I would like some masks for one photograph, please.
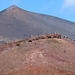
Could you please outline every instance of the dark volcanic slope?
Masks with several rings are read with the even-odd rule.
[[[75,27],[75,23],[65,20],[55,17],[47,15],[42,14],[38,14],[26,11],[17,7],[18,6],[12,6],[6,9],[1,12],[0,13],[0,36],[8,37],[13,39],[14,38],[21,38],[32,35],[33,33],[34,35],[38,33],[40,34],[47,33],[56,32],[61,33],[61,34],[70,36],[72,39],[75,39],[75,29],[74,31]]]

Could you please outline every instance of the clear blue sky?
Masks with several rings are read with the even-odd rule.
[[[75,22],[75,0],[0,0],[0,11],[1,11],[11,6],[12,5],[17,5],[19,7],[24,9],[25,10],[32,11],[33,12],[45,14],[54,16],[68,20]]]

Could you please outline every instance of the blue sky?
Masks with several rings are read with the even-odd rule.
[[[32,11],[33,12],[45,14],[54,16],[68,20],[75,22],[75,0],[0,0],[0,11],[1,11],[11,6],[11,5],[15,5],[19,6],[19,7],[24,9],[25,10]]]

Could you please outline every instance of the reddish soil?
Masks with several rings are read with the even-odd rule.
[[[75,46],[74,42],[70,41],[72,40],[66,39],[50,38],[39,39],[33,40],[35,38],[31,38],[23,40],[22,40],[15,42],[9,43],[2,45],[0,45],[0,74],[3,75],[75,75]],[[29,40],[32,40],[30,43]]]

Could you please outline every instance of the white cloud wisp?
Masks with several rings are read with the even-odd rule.
[[[64,7],[74,7],[75,5],[75,0],[64,0]]]
[[[75,9],[75,0],[64,0],[64,2],[62,6],[61,11],[62,12],[66,9],[68,8],[71,9],[71,12],[72,10],[75,11],[74,7]]]

